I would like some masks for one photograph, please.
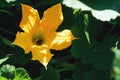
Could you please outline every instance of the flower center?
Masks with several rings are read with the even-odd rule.
[[[36,39],[34,43],[39,46],[43,43],[43,40],[41,39]]]
[[[44,40],[44,38],[42,36],[38,35],[34,35],[32,41],[35,45],[39,46],[43,44]]]

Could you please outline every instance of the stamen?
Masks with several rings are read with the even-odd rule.
[[[32,42],[36,45],[38,46],[42,45],[44,41],[42,37],[33,37],[33,38]]]
[[[44,38],[42,34],[40,33],[38,34],[34,34],[32,40],[33,44],[34,44],[38,46],[42,45],[44,42]]]
[[[40,45],[44,42],[43,41],[42,39],[36,39],[35,42],[35,44],[39,46]]]

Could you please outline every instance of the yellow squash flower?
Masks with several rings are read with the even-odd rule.
[[[45,11],[43,16],[41,20],[39,16],[39,15],[36,9],[33,8],[27,5],[23,4],[22,5],[22,21],[20,23],[20,28],[25,32],[17,32],[16,37],[13,43],[14,44],[24,49],[25,53],[29,53],[31,50],[32,54],[32,60],[37,60],[41,63],[46,67],[51,58],[52,58],[53,54],[51,54],[50,49],[61,50],[66,48],[70,46],[72,42],[75,38],[72,34],[70,30],[67,30],[67,29],[60,32],[56,32],[56,30],[61,23],[62,23],[63,19],[62,11],[61,6],[61,4],[57,4],[50,8]]]

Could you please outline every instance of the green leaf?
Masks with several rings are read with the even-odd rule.
[[[77,37],[80,38],[73,41],[71,52],[73,53],[71,55],[76,58],[81,59],[86,63],[92,63],[92,64],[96,69],[100,70],[104,70],[109,69],[112,65],[112,61],[114,57],[114,55],[112,51],[110,49],[114,44],[114,39],[116,38],[111,38],[111,39],[107,37],[108,40],[103,40],[104,42],[97,41],[97,39],[101,31],[103,22],[102,24],[100,21],[96,20],[90,16],[85,17],[87,16],[84,13],[84,16],[82,15],[80,16],[83,16],[83,17],[78,16],[79,18],[80,19],[76,20],[76,27],[75,25],[72,29],[73,34]],[[87,33],[89,35],[86,35],[86,31]]]
[[[75,68],[77,70],[75,71],[74,72],[72,76],[73,80],[84,80],[84,77],[86,73],[87,72],[92,68],[91,65],[87,64],[85,64],[81,62],[82,63],[77,64]]]
[[[110,80],[110,75],[109,71],[101,71],[95,70],[91,70],[87,72],[85,76],[85,80]]]
[[[91,0],[78,0],[89,6],[96,10],[98,10],[111,9],[117,11],[119,11],[120,5],[119,4],[119,0],[98,0],[100,1],[96,0],[98,1],[94,0],[90,1]]]
[[[115,80],[120,80],[120,49],[118,49],[112,48],[113,52],[115,53],[115,57],[113,63],[113,68],[115,72],[116,76],[115,74]]]
[[[115,41],[116,43],[117,38],[113,36],[108,36],[110,37],[105,37],[103,40],[98,42],[93,45],[94,50],[92,55],[91,56],[90,61],[91,59],[92,64],[96,69],[101,70],[103,71],[108,69],[112,67],[114,58],[114,54],[112,50],[111,51],[111,47],[115,46]]]
[[[7,0],[0,0],[0,8],[9,7],[11,6],[5,1]]]
[[[13,64],[13,65],[17,63],[17,64],[22,65],[26,64],[29,60],[30,62],[31,56],[31,54],[24,54],[24,50],[22,48],[15,46],[12,51],[13,56],[12,54],[11,56],[7,62]]]
[[[22,68],[17,68],[15,71],[15,76],[14,80],[31,80],[26,70]]]
[[[90,61],[88,59],[89,55],[90,56],[92,49],[91,45],[90,44],[89,35],[86,35],[87,30],[86,29],[87,25],[85,28],[84,19],[83,21],[84,18],[80,16],[78,17],[81,18],[77,20],[78,22],[72,29],[73,35],[77,37],[79,39],[77,39],[73,41],[71,50],[72,54],[71,55],[76,58],[81,59],[83,59],[84,62],[85,60],[88,64]]]
[[[89,34],[89,36],[91,44],[92,44],[96,43],[96,39],[100,34],[103,28],[103,25],[104,23],[100,21],[95,19],[92,15],[89,14],[88,21],[89,19],[89,23],[87,24],[89,24],[87,28],[88,29],[86,29]]]
[[[1,76],[6,77],[8,79],[13,79],[14,77],[15,67],[7,64],[8,65],[3,65],[0,70],[1,74]]]
[[[83,61],[85,61],[87,63],[91,62],[89,60],[89,58],[90,56],[92,52],[91,53],[92,49],[92,48],[87,44],[80,40],[75,40],[72,45],[72,49],[71,50],[72,54],[71,55],[76,58],[79,59],[83,59]]]
[[[9,58],[10,57],[6,57],[1,59],[0,60],[0,65],[4,62],[8,60]]]
[[[74,40],[72,44],[71,53],[72,51],[72,56],[76,58],[83,58],[86,54],[87,56],[87,51],[89,50],[89,46],[87,42],[87,39],[85,38],[85,34],[82,34],[81,32],[81,38],[79,39]],[[76,30],[76,32],[77,32],[77,31]],[[86,49],[86,50],[85,51],[85,49]]]
[[[99,70],[103,70],[103,71],[108,69],[112,67],[112,62],[114,58],[114,54],[111,50],[109,46],[101,44],[96,44],[95,49],[94,47],[94,52],[91,56],[91,61],[94,67]]]
[[[4,77],[0,77],[0,80],[8,80],[8,79]]]
[[[16,68],[15,70],[15,67],[11,65],[7,64],[8,65],[3,65],[0,70],[0,73],[2,77],[0,77],[0,79],[4,80],[5,79],[6,80],[7,77],[7,80],[31,80],[28,74],[25,69],[21,68]],[[4,79],[4,77],[5,77],[5,78]]]
[[[59,75],[56,71],[56,70],[52,68],[54,67],[49,66],[48,67],[47,71],[44,67],[41,71],[41,75],[43,80],[60,80],[60,76]]]

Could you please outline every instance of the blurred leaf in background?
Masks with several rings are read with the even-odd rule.
[[[120,50],[116,48],[118,47],[116,46],[116,47],[111,49],[114,51],[115,55],[115,57],[113,63],[113,68],[115,72],[115,80],[120,80]],[[119,43],[118,41],[117,43]]]

